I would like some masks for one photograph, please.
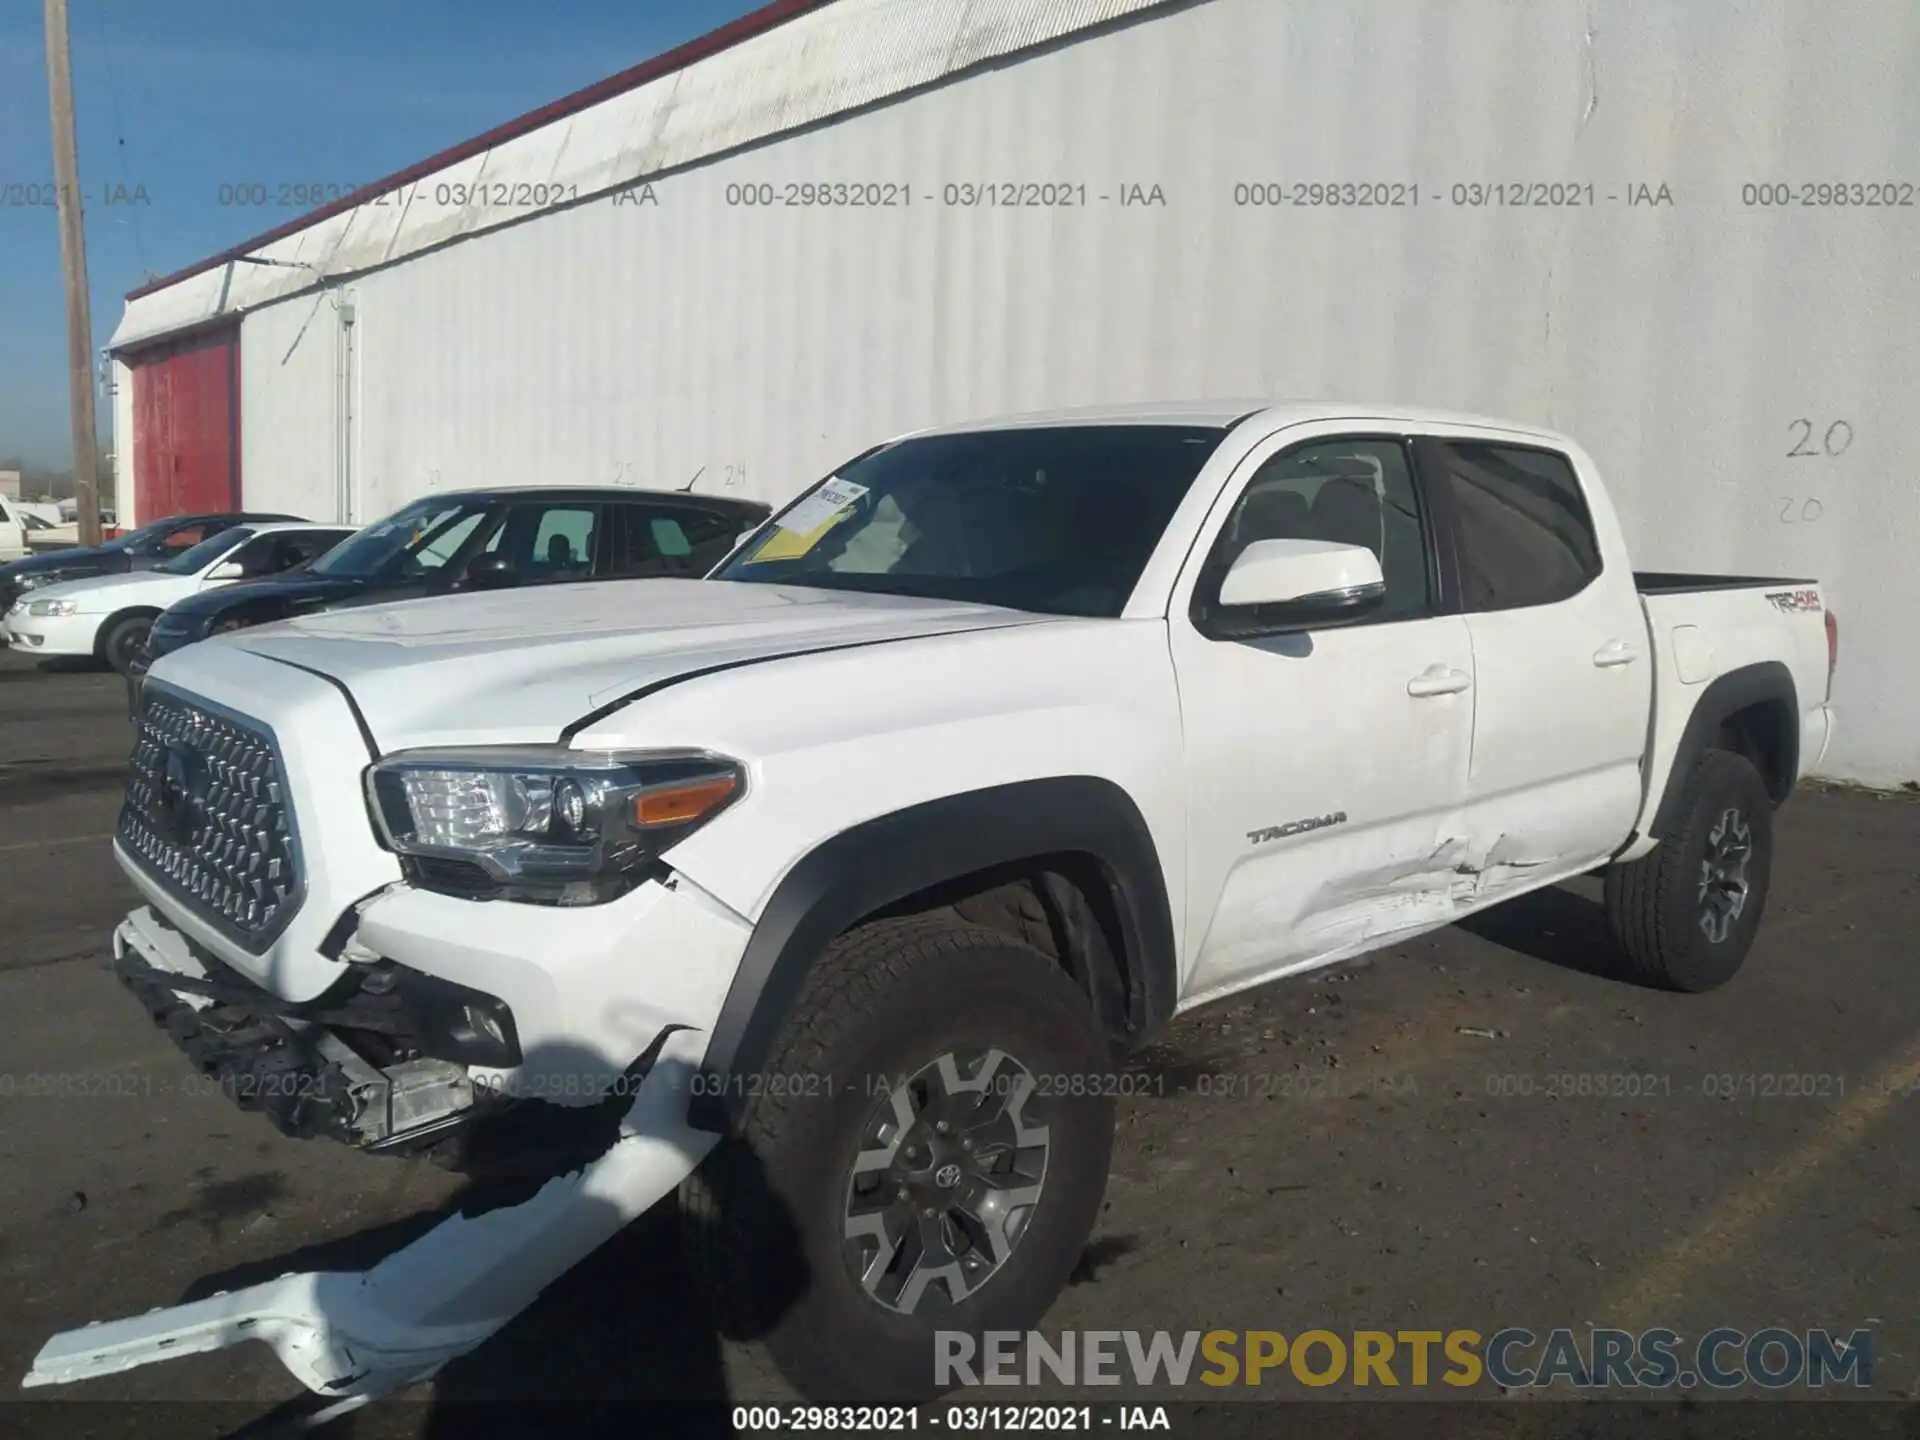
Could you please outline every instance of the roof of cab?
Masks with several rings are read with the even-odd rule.
[[[602,503],[613,501],[648,502],[689,506],[717,513],[742,514],[767,511],[769,507],[763,502],[743,497],[678,490],[646,489],[628,486],[535,486],[488,487],[432,492],[411,502],[484,502],[493,500],[530,498],[556,502]]]
[[[232,528],[239,530],[243,529],[254,535],[274,533],[295,530],[336,530],[349,534],[361,527],[345,522],[321,522],[297,520],[293,521],[243,521]]]
[[[1183,425],[1226,429],[1256,417],[1272,428],[1318,421],[1333,420],[1415,427],[1443,425],[1504,432],[1559,444],[1569,443],[1564,436],[1521,422],[1466,412],[1369,402],[1300,398],[1287,399],[1245,397],[1239,398],[1133,402],[1068,408],[977,419],[910,432],[915,435],[950,434],[984,430],[1054,426]]]

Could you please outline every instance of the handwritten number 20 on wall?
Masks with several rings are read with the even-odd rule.
[[[1812,419],[1800,418],[1790,421],[1788,428],[1791,443],[1787,453],[1788,458],[1837,458],[1844,454],[1854,440],[1854,428],[1845,420],[1834,420],[1821,431]],[[1819,521],[1824,511],[1823,503],[1816,497],[1781,496],[1778,520],[1782,525],[1809,524]]]
[[[1803,418],[1791,421],[1788,427],[1793,443],[1787,453],[1790,458],[1837,458],[1849,448],[1854,438],[1853,428],[1846,420],[1834,420],[1815,441],[1816,424],[1811,420]]]
[[[1824,512],[1820,499],[1809,497],[1803,500],[1790,496],[1780,496],[1781,508],[1778,522],[1784,525],[1816,523]]]

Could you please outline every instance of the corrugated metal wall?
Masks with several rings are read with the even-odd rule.
[[[245,424],[241,438],[246,501],[250,508],[305,516],[317,520],[346,520],[338,479],[346,430],[338,389],[343,346],[338,310],[332,294],[303,296],[250,315],[244,323],[245,342],[240,356]],[[376,519],[387,508],[358,512],[364,520]]]
[[[436,485],[514,482],[684,484],[779,499],[881,435],[959,417],[1083,402],[1227,393],[1338,394],[1507,414],[1575,432],[1606,467],[1642,566],[1814,574],[1828,579],[1843,617],[1842,726],[1828,770],[1880,782],[1920,776],[1920,680],[1910,630],[1920,611],[1920,447],[1901,418],[1920,379],[1919,6],[1896,0],[1809,5],[1781,0],[1380,0],[1367,4],[1210,0],[1101,33],[657,183],[654,204],[601,201],[474,238],[352,281],[359,359],[355,483],[367,517]],[[285,364],[275,359],[315,301],[308,295],[247,319],[248,475],[288,488],[337,433],[340,402],[317,319]],[[1395,206],[1250,206],[1236,186],[1261,182],[1412,185],[1419,201]],[[738,204],[741,184],[903,184],[912,201],[892,209]],[[1083,207],[948,206],[947,186],[1007,181],[1086,187]],[[1592,186],[1580,207],[1455,203],[1455,185]],[[1799,204],[1801,183],[1891,183],[1894,205]],[[1778,183],[1795,204],[1747,204]]]

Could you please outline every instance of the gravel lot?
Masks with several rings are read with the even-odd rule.
[[[1874,1331],[1872,1395],[1884,1401],[1920,1397],[1920,833],[1920,806],[1910,798],[1808,788],[1783,813],[1770,914],[1747,970],[1730,988],[1703,998],[1650,993],[1610,979],[1594,880],[1542,893],[1427,940],[1183,1017],[1145,1057],[1127,1100],[1105,1216],[1078,1278],[1046,1323],[1053,1329],[1476,1329],[1664,1325],[1691,1337],[1717,1326]],[[110,931],[134,899],[108,852],[129,735],[118,678],[0,655],[0,1073],[0,1373],[18,1378],[51,1333],[297,1269],[359,1267],[433,1214],[460,1182],[432,1168],[286,1139],[217,1096],[183,1094],[184,1063],[101,967]],[[407,1402],[359,1412],[340,1427],[358,1436],[464,1433],[458,1401],[773,1397],[765,1382],[702,1326],[664,1214],[654,1213],[565,1279],[501,1335]],[[148,1368],[0,1410],[0,1431],[214,1434],[271,1411],[295,1389],[268,1350],[257,1346]],[[1561,1407],[1424,1405],[1457,1433],[1532,1434],[1515,1415]],[[1850,1407],[1833,1433],[1920,1433],[1909,1406]],[[30,1097],[25,1076],[125,1076],[117,1095]],[[1268,1433],[1271,1407],[1246,1405],[1245,1433]],[[1488,1382],[1432,1399],[1500,1398]],[[76,1406],[69,1399],[194,1404]],[[1769,1433],[1747,1406],[1739,1433]],[[1399,1407],[1388,1434],[1415,1433]]]

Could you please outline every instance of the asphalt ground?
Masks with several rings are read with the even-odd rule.
[[[1323,1434],[1919,1434],[1920,1346],[1920,805],[1911,798],[1806,786],[1781,813],[1770,911],[1746,970],[1723,991],[1691,998],[1638,989],[1615,978],[1592,879],[1547,891],[1339,971],[1281,983],[1180,1018],[1128,1073],[1112,1177],[1096,1237],[1044,1330],[1333,1332],[1672,1329],[1689,1345],[1717,1327],[1870,1333],[1870,1380],[1813,1391],[1744,1385],[1714,1398],[1675,1386],[1621,1403],[1544,1404],[1494,1383],[1411,1385],[1403,1353],[1399,1387],[1306,1384],[1282,1364],[1254,1386],[988,1388],[959,1396],[966,1403],[1165,1404],[1172,1433]],[[429,1223],[461,1182],[425,1163],[363,1157],[323,1141],[296,1142],[189,1083],[186,1064],[102,966],[112,928],[135,900],[108,849],[130,736],[117,677],[0,654],[0,1382],[12,1390],[48,1335],[299,1269],[358,1269]],[[351,1414],[329,1432],[371,1437],[473,1433],[479,1417],[527,1417],[516,1404],[568,1400],[622,1433],[732,1433],[732,1404],[791,1399],[706,1325],[679,1258],[672,1215],[656,1210],[571,1273],[497,1337],[406,1398]],[[299,1412],[298,1388],[263,1345],[170,1362],[0,1406],[0,1434],[213,1434]],[[915,1428],[966,1421],[935,1408]]]

